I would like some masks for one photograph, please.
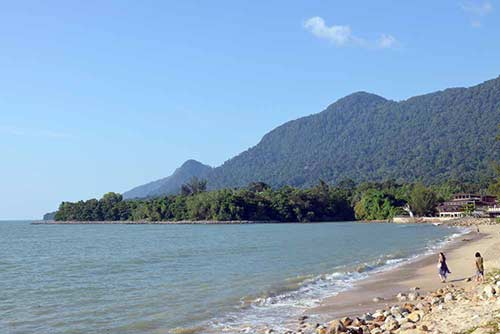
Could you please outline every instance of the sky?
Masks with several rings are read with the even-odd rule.
[[[396,101],[450,87],[472,86],[500,75],[500,2],[496,1],[250,1],[151,1],[101,0],[77,1],[19,1],[3,1],[0,13],[0,219],[38,219],[45,213],[57,209],[60,202],[101,197],[107,191],[123,192],[135,186],[169,175],[188,158],[215,166],[258,143],[264,134],[284,122],[318,112],[341,97],[357,91],[368,91]]]

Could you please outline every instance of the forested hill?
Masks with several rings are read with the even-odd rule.
[[[491,170],[490,162],[499,157],[500,147],[494,140],[500,118],[500,77],[470,88],[455,88],[415,97],[399,102],[389,101],[379,96],[363,92],[354,93],[339,100],[320,113],[288,122],[266,134],[257,145],[231,159],[212,171],[207,179],[209,188],[235,187],[244,186],[253,181],[262,181],[274,186],[286,185],[305,186],[313,185],[320,179],[333,183],[349,178],[356,181],[396,179],[407,181],[421,180],[427,183],[440,182],[447,179],[478,180]]]
[[[288,122],[267,133],[258,144],[214,169],[192,160],[185,163],[172,176],[135,188],[124,194],[124,198],[150,197],[178,192],[180,186],[194,176],[208,180],[208,189],[240,187],[245,186],[252,182],[261,181],[276,187],[284,185],[307,187],[316,184],[320,179],[333,184],[349,178],[357,182],[394,179],[403,182],[422,181],[426,183],[441,183],[449,179],[477,182],[491,174],[491,161],[500,159],[500,145],[494,141],[500,119],[500,77],[470,88],[455,88],[415,97],[399,102],[391,101],[379,96],[364,92],[355,93],[340,99],[319,113]]]
[[[195,160],[187,160],[182,166],[176,169],[172,175],[134,188],[124,193],[122,198],[127,199],[153,197],[168,194],[175,194],[179,192],[182,185],[194,177],[202,179],[207,178],[208,174],[212,169],[211,167],[203,164]]]

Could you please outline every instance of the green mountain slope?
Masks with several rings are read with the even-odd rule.
[[[379,96],[362,92],[352,94],[339,100],[320,113],[288,122],[266,134],[260,143],[228,161],[211,172],[208,179],[210,188],[243,186],[253,181],[262,181],[275,186],[285,185],[306,186],[317,183],[319,178],[329,182],[335,182],[348,178],[358,181],[368,180],[372,181],[393,178],[407,181],[422,180],[426,182],[437,182],[450,178],[475,180],[488,173],[490,161],[499,157],[499,146],[494,141],[497,125],[500,121],[500,77],[470,88],[455,88],[415,97],[399,102],[389,101]]]
[[[182,166],[176,169],[172,175],[134,188],[124,193],[122,198],[127,199],[152,197],[169,194],[174,194],[180,192],[181,185],[187,182],[194,177],[202,179],[207,178],[208,175],[212,168],[195,160],[187,160]]]
[[[209,189],[247,186],[250,182],[261,181],[274,186],[290,185],[304,187],[316,184],[319,179],[333,183],[348,179],[356,181],[380,181],[391,179],[410,182],[418,180],[428,183],[438,183],[449,179],[477,181],[491,174],[491,161],[500,159],[500,144],[494,141],[500,119],[500,77],[469,88],[454,88],[414,97],[398,102],[387,100],[382,97],[364,92],[355,93],[340,99],[319,113],[288,122],[267,133],[258,144],[215,168],[188,161],[171,176],[133,189],[124,194],[124,198],[150,197],[177,192],[182,184],[194,176],[207,179]],[[185,167],[193,164],[196,168]]]

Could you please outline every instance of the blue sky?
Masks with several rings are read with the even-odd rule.
[[[134,186],[168,175],[189,157],[215,166],[257,143],[264,134],[283,122],[317,112],[344,95],[363,89],[395,100],[450,87],[474,85],[500,75],[500,3],[493,1],[142,1],[103,1],[12,1],[3,3],[0,13],[1,70],[0,91],[0,176],[0,219],[39,218],[43,213],[56,209],[60,202],[99,197],[107,191],[123,192]]]

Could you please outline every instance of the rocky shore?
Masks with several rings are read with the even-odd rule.
[[[450,284],[424,295],[420,295],[419,288],[415,287],[410,291],[399,293],[396,297],[398,302],[394,304],[357,317],[345,317],[322,324],[308,321],[308,317],[304,316],[298,319],[297,329],[285,332],[285,334],[420,334],[487,334],[500,333],[500,270],[489,275],[485,283],[479,284],[468,278],[466,286],[460,287]],[[274,333],[273,329],[268,329],[265,333]]]

